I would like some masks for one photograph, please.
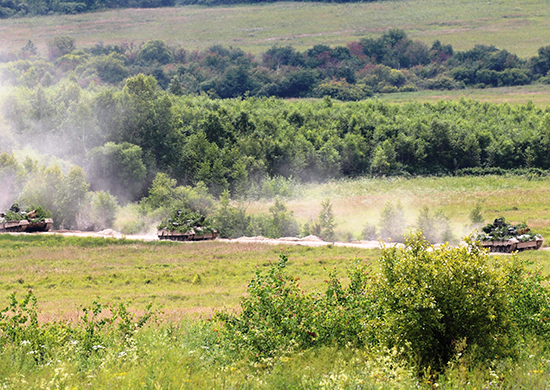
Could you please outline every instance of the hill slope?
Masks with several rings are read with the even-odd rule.
[[[550,43],[545,37],[550,36],[550,7],[541,7],[541,1],[529,0],[520,3],[510,0],[495,2],[479,2],[472,0],[410,0],[347,4],[311,3],[282,3],[209,8],[199,7],[187,7],[152,9],[127,9],[76,15],[51,16],[2,20],[0,44],[4,51],[20,49],[30,38],[42,51],[48,41],[58,35],[71,35],[75,37],[79,46],[91,45],[99,41],[107,43],[139,42],[157,38],[172,43],[180,43],[186,49],[204,48],[216,44],[237,46],[248,52],[259,53],[265,51],[274,44],[291,45],[301,49],[317,44],[339,45],[395,27],[404,29],[411,38],[430,43],[437,39],[452,44],[456,51],[467,49],[479,43],[492,44],[524,57],[535,55],[537,49]]]

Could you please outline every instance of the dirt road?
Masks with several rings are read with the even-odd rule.
[[[299,245],[313,247],[327,246],[329,245],[347,247],[353,247],[363,249],[375,249],[381,247],[380,242],[376,241],[335,242],[326,242],[315,236],[308,236],[303,238],[291,237],[285,237],[277,239],[273,239],[260,236],[255,237],[243,237],[235,239],[216,239],[220,242],[237,243],[258,243],[274,245]],[[55,234],[65,236],[90,237],[116,238],[120,239],[124,238],[132,240],[151,241],[158,241],[158,237],[154,234],[125,235],[111,229],[107,229],[99,232],[64,230],[53,231],[41,233],[32,233],[35,234]],[[24,233],[13,233],[16,234],[26,234]]]

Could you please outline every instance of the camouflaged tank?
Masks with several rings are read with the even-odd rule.
[[[26,232],[30,233],[35,232],[42,232],[49,231],[53,225],[53,219],[46,217],[46,213],[40,208],[35,209],[27,212],[21,211],[17,204],[14,204],[10,209],[3,213],[0,213],[0,233],[21,232]]]
[[[532,250],[536,250],[541,248],[544,240],[541,235],[532,233],[525,223],[517,225],[513,225],[506,223],[505,218],[501,217],[494,220],[493,224],[489,224],[482,229],[482,233],[478,235],[477,239],[483,247],[488,248],[490,252],[505,253],[509,253],[517,251]]]
[[[191,241],[212,240],[217,238],[218,234],[217,230],[212,228],[209,220],[203,215],[198,212],[185,209],[176,209],[167,220],[162,222],[158,227],[157,236],[160,240],[185,241]]]

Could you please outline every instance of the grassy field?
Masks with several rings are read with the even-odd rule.
[[[550,85],[528,85],[524,86],[478,89],[450,90],[446,91],[425,91],[385,94],[377,96],[380,100],[397,104],[411,102],[435,102],[439,100],[457,100],[463,97],[470,98],[478,101],[495,103],[524,104],[531,102],[538,107],[545,108],[550,105]]]
[[[520,3],[510,0],[483,2],[471,0],[404,0],[349,4],[307,3],[266,3],[258,5],[240,5],[228,7],[182,7],[176,8],[115,10],[87,14],[13,19],[4,19],[0,28],[0,46],[4,50],[18,50],[30,39],[44,52],[48,41],[58,35],[71,35],[75,37],[78,45],[88,46],[99,41],[107,43],[133,42],[138,43],[152,39],[162,39],[172,43],[179,43],[185,48],[191,50],[205,48],[215,44],[239,47],[248,52],[261,53],[273,45],[291,45],[299,49],[305,49],[317,44],[342,45],[369,35],[378,34],[390,28],[403,28],[411,37],[430,44],[436,39],[452,44],[456,51],[467,49],[479,43],[492,44],[524,57],[535,55],[538,48],[550,44],[547,38],[550,34],[550,13],[549,0],[527,0]]]
[[[10,293],[17,291],[19,300],[31,288],[38,299],[39,321],[49,325],[24,327],[15,344],[7,344],[0,349],[0,386],[11,389],[41,388],[104,389],[346,389],[350,388],[373,389],[466,389],[547,388],[550,384],[550,362],[548,354],[536,340],[526,340],[517,359],[506,359],[479,365],[469,364],[469,357],[453,359],[445,373],[438,376],[417,377],[413,366],[398,360],[394,352],[368,348],[320,347],[267,359],[256,360],[244,358],[219,336],[219,323],[207,321],[216,310],[235,310],[256,268],[267,271],[270,262],[275,262],[282,251],[290,254],[288,273],[300,276],[302,286],[308,291],[323,290],[326,269],[337,268],[340,276],[354,258],[373,262],[380,254],[379,250],[354,250],[332,247],[317,248],[270,246],[216,242],[176,243],[153,243],[95,238],[71,238],[56,236],[0,235],[0,292],[0,308],[5,307]],[[69,328],[57,319],[68,318],[74,323],[84,315],[83,307],[90,307],[97,300],[110,306],[129,301],[129,310],[139,317],[149,301],[155,310],[163,309],[146,327],[133,330],[130,336],[121,336],[117,323],[107,323],[105,328],[76,327]],[[550,270],[550,251],[522,252],[521,257],[535,260],[536,266],[543,266],[547,274]],[[4,336],[11,329],[22,329],[5,321],[0,319]],[[93,335],[94,341],[86,348],[85,340]],[[100,327],[100,317],[93,320]],[[42,350],[43,357],[36,356]]]
[[[365,261],[373,261],[380,251],[330,247],[326,248],[290,247],[243,243],[208,242],[200,243],[176,243],[164,242],[148,243],[137,241],[117,242],[103,239],[81,238],[68,239],[60,236],[18,236],[0,235],[0,290],[3,298],[15,291],[24,293],[31,288],[39,298],[43,319],[63,317],[75,319],[81,313],[81,307],[88,305],[98,297],[104,302],[131,302],[131,309],[138,310],[152,302],[157,309],[162,309],[167,318],[178,320],[187,315],[205,318],[210,317],[216,309],[233,309],[238,306],[240,297],[246,292],[247,283],[252,279],[257,269],[265,269],[283,253],[289,254],[293,271],[302,278],[303,287],[323,289],[326,273],[324,268],[336,268],[341,276],[346,277],[345,269],[356,257]]]
[[[42,325],[16,325],[0,315],[0,336],[7,337],[14,331],[13,341],[0,346],[0,386],[9,389],[47,388],[142,389],[350,389],[508,389],[512,388],[541,389],[550,386],[550,361],[546,341],[529,338],[523,343],[517,357],[473,364],[470,355],[456,356],[441,375],[417,376],[414,366],[398,359],[395,351],[367,347],[359,348],[327,346],[286,353],[267,359],[246,358],[221,336],[219,322],[209,320],[217,310],[239,311],[239,301],[246,293],[248,284],[257,270],[267,271],[283,252],[289,255],[288,274],[299,277],[301,286],[307,291],[324,291],[327,271],[336,268],[342,282],[347,285],[346,270],[357,259],[368,264],[377,272],[378,249],[365,250],[331,246],[318,248],[277,246],[219,241],[186,243],[136,241],[50,235],[0,235],[0,309],[6,307],[9,295],[16,291],[20,300],[31,288],[38,300],[38,319]],[[550,233],[548,179],[530,180],[519,177],[486,177],[482,178],[432,178],[342,181],[302,187],[299,197],[287,202],[301,220],[315,214],[315,206],[327,197],[332,198],[339,227],[351,229],[362,224],[369,214],[376,221],[377,211],[387,201],[401,201],[411,222],[422,205],[440,208],[450,215],[457,226],[467,222],[469,210],[481,199],[482,211],[487,220],[502,214],[514,221],[525,220],[542,232]],[[126,302],[131,313],[127,323],[122,316],[116,321],[103,324],[100,316],[83,322],[84,308],[90,308],[94,300],[112,307]],[[550,274],[550,250],[522,252],[519,257],[533,261],[532,269],[542,268],[544,276]],[[133,316],[143,315],[149,302],[159,313],[156,320],[139,329]],[[268,202],[249,204],[249,209],[264,210]]]
[[[300,187],[298,196],[287,201],[288,208],[293,210],[298,220],[303,223],[316,218],[321,208],[321,202],[329,197],[332,201],[340,238],[350,234],[357,240],[366,222],[378,225],[381,211],[388,202],[403,205],[408,225],[414,225],[421,209],[428,206],[432,211],[443,211],[450,219],[456,237],[460,238],[471,232],[469,218],[470,211],[479,203],[486,223],[492,222],[496,217],[503,216],[509,221],[516,223],[525,221],[535,231],[550,237],[550,178],[529,179],[525,177],[514,176],[508,177],[488,176],[486,177],[446,177],[365,179],[334,181],[323,184],[311,184]],[[247,205],[249,212],[268,212],[269,202],[255,202]]]
[[[292,273],[298,275],[304,288],[323,290],[327,269],[335,268],[345,281],[346,269],[355,258],[374,264],[380,254],[379,250],[333,247],[276,246],[248,243],[209,242],[191,243],[121,241],[86,238],[63,238],[59,236],[0,235],[0,289],[5,297],[14,291],[24,292],[31,288],[39,298],[43,317],[48,318],[61,316],[75,319],[82,305],[88,305],[98,295],[105,302],[132,302],[132,308],[137,309],[150,302],[163,309],[167,318],[180,319],[187,315],[209,317],[217,309],[238,307],[239,300],[257,269],[265,269],[283,253],[289,253]],[[421,208],[427,206],[434,210],[442,210],[451,220],[457,239],[469,233],[469,212],[480,202],[482,215],[488,223],[500,215],[515,223],[526,221],[534,231],[550,238],[550,179],[527,180],[523,177],[447,177],[443,178],[387,179],[359,179],[304,186],[296,198],[285,200],[301,224],[317,217],[322,201],[327,198],[332,199],[339,238],[344,240],[349,232],[358,239],[365,223],[378,224],[381,210],[388,201],[402,203],[409,224],[414,225]],[[541,266],[546,274],[550,274],[550,251],[522,252],[523,257],[535,259],[535,267]],[[248,212],[266,212],[271,202],[263,201],[248,204]]]

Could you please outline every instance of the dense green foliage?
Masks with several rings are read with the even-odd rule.
[[[317,45],[301,52],[290,46],[274,46],[258,57],[234,47],[227,48],[218,45],[199,51],[189,51],[179,45],[169,45],[161,40],[151,40],[140,45],[126,43],[106,45],[101,43],[85,48],[78,48],[74,38],[60,35],[48,43],[48,59],[40,58],[31,40],[17,52],[0,53],[0,79],[4,84],[33,87],[39,84],[46,86],[77,77],[80,85],[99,84],[118,85],[128,77],[142,73],[153,76],[161,87],[176,95],[204,92],[219,98],[229,98],[249,96],[304,97],[318,97],[329,96],[340,100],[353,101],[369,98],[375,93],[407,92],[419,90],[437,90],[460,89],[466,87],[480,88],[524,85],[534,83],[549,83],[550,47],[540,47],[537,56],[523,59],[503,49],[481,44],[467,51],[454,51],[451,45],[443,45],[437,40],[431,46],[410,39],[403,30],[391,29],[377,37],[370,37],[342,46]]]
[[[273,47],[259,60],[241,50],[216,46],[193,54],[157,39],[137,45],[96,45],[82,51],[71,37],[58,37],[50,42],[48,61],[33,55],[31,42],[21,52],[6,56],[0,68],[3,83],[13,86],[2,100],[2,113],[10,130],[0,133],[2,151],[34,148],[18,155],[0,151],[0,178],[4,184],[5,203],[38,204],[53,212],[55,227],[98,229],[111,227],[119,204],[145,198],[159,172],[185,190],[179,197],[189,195],[192,186],[219,198],[226,190],[232,199],[287,196],[295,183],[344,177],[404,175],[468,175],[501,174],[512,171],[532,177],[547,175],[550,167],[550,112],[529,104],[522,106],[498,105],[468,101],[393,105],[374,100],[344,103],[332,99],[359,100],[367,96],[355,93],[362,91],[388,92],[432,85],[426,80],[445,77],[455,85],[509,85],[504,76],[518,71],[532,81],[544,81],[548,70],[546,49],[540,49],[539,56],[525,61],[503,50],[482,46],[463,53],[436,42],[430,50],[398,30],[391,30],[376,38],[365,38],[346,47],[316,46],[301,53],[290,47]],[[254,221],[241,218],[238,230],[275,237],[299,230],[290,220],[279,223],[276,210],[268,217]],[[142,213],[156,221],[167,216],[168,205],[159,199],[140,205]],[[312,101],[283,101],[274,97],[317,96],[324,99]],[[382,228],[380,235],[400,242],[403,234]],[[200,195],[201,199],[211,211],[213,199]],[[144,223],[126,229],[133,233],[145,229]],[[477,73],[493,72],[487,80],[478,79]],[[302,230],[324,235],[313,225]],[[49,160],[43,156],[53,154],[62,160]],[[345,88],[332,93],[336,85]]]
[[[475,352],[477,359],[483,360],[516,355],[521,342],[528,335],[549,337],[550,293],[539,276],[531,274],[517,257],[489,260],[487,252],[469,240],[466,246],[455,248],[445,246],[438,249],[431,247],[420,234],[408,237],[405,248],[385,247],[379,261],[380,273],[371,277],[361,265],[357,265],[349,272],[350,284],[344,288],[334,274],[330,274],[326,294],[308,293],[301,289],[296,279],[284,272],[288,259],[284,254],[268,273],[258,272],[247,288],[249,295],[242,300],[242,314],[219,313],[217,318],[224,322],[224,336],[240,351],[256,359],[283,355],[320,345],[381,346],[396,350],[398,355],[421,372],[432,369],[443,369],[456,353]]]
[[[195,185],[202,181],[215,197],[228,190],[234,195],[247,195],[247,190],[262,187],[263,180],[280,176],[306,181],[360,175],[428,175],[476,173],[477,168],[483,174],[520,168],[543,174],[550,166],[550,114],[529,104],[516,106],[482,103],[462,99],[456,102],[396,105],[374,101],[341,103],[329,100],[295,102],[261,98],[216,100],[203,96],[176,97],[157,89],[154,78],[141,75],[128,79],[124,89],[84,90],[72,83],[32,90],[19,90],[4,104],[4,114],[18,140],[24,140],[42,153],[56,153],[63,158],[84,167],[93,190],[109,191],[123,200],[135,200],[144,196],[157,171],[165,172],[181,185]],[[32,188],[39,188],[43,176],[59,176],[60,172],[50,169],[34,169],[31,162],[23,164],[4,152],[0,174],[12,177],[20,170],[37,177]],[[11,184],[13,193],[22,185],[16,180]],[[84,126],[87,130],[76,138],[73,133]],[[71,180],[81,180],[75,170]]]

